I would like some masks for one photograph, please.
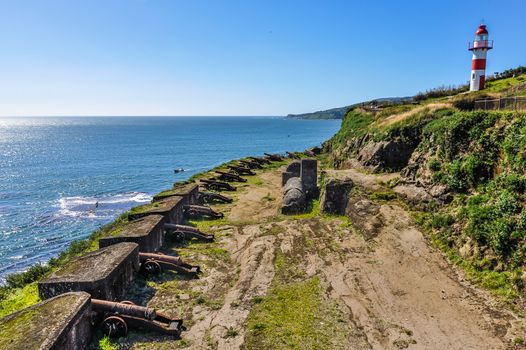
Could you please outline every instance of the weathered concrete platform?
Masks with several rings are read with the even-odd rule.
[[[118,243],[87,254],[75,259],[63,267],[56,271],[44,280],[38,283],[39,294],[42,299],[47,299],[63,293],[77,291],[83,291],[88,293],[94,298],[112,300],[122,297],[127,287],[134,279],[135,273],[139,268],[139,246],[135,243]]]
[[[154,202],[162,200],[166,198],[173,197],[173,196],[184,197],[185,205],[196,204],[198,199],[199,187],[196,183],[180,184],[176,183],[173,188],[162,192],[153,197]]]
[[[167,223],[181,223],[184,217],[183,208],[185,204],[185,198],[178,196],[172,196],[153,203],[147,204],[133,208],[128,215],[130,221],[134,220],[150,215],[161,215],[165,217]]]
[[[139,252],[155,252],[159,250],[163,244],[164,240],[164,228],[165,218],[160,215],[149,215],[133,221],[131,221],[105,234],[99,241],[99,247],[101,248],[124,242],[131,242],[139,244]]]
[[[290,178],[295,177],[300,177],[301,171],[301,161],[294,161],[288,165],[286,169],[282,174],[282,186],[286,186],[285,185]]]
[[[0,350],[30,350],[34,349],[45,350],[59,350],[66,349],[70,350],[85,349],[92,335],[91,318],[91,304],[89,294],[83,292],[63,294],[28,308],[19,311],[0,319]]]

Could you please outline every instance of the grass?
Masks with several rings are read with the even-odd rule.
[[[276,275],[271,288],[266,296],[253,298],[253,305],[247,321],[247,334],[245,340],[245,346],[247,350],[256,349],[343,349],[349,330],[335,304],[325,300],[324,295],[325,291],[318,277],[306,278],[304,274],[298,272],[298,267],[282,253],[278,252],[275,259]]]
[[[290,216],[294,219],[300,219],[298,220],[304,219],[308,219],[312,218],[317,217],[320,215],[320,201],[318,200],[313,200],[309,205],[305,213]]]
[[[369,197],[369,199],[373,200],[382,201],[388,201],[393,200],[397,198],[397,196],[395,192],[389,189],[386,190],[378,191],[372,193]]]
[[[462,257],[454,246],[451,246],[445,234],[446,228],[452,225],[452,220],[450,216],[446,214],[438,214],[434,215],[416,211],[412,213],[416,220],[415,220],[430,237],[433,244],[440,249],[451,263],[461,268],[470,282],[483,286],[500,299],[505,302],[512,303],[518,299],[519,295],[517,285],[520,280],[521,272],[519,269],[504,271],[497,271],[484,267],[484,261],[479,259],[467,259]]]
[[[102,350],[119,350],[119,349],[118,345],[114,344],[108,337],[103,337],[99,342],[99,349]]]
[[[28,284],[21,288],[17,288],[12,290],[4,299],[0,301],[0,318],[8,315],[14,312],[30,306],[36,304],[41,301],[38,295],[38,290],[36,281]]]

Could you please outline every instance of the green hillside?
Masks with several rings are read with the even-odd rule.
[[[510,298],[521,294],[525,288],[523,274],[526,269],[526,110],[474,110],[474,101],[481,98],[494,98],[526,95],[526,75],[513,72],[488,82],[486,90],[472,93],[457,90],[443,91],[440,95],[433,91],[420,95],[418,103],[387,106],[371,112],[357,106],[348,111],[337,134],[323,145],[329,163],[338,168],[345,168],[357,163],[369,171],[380,172],[400,171],[400,177],[390,185],[395,193],[406,199],[415,211],[417,218],[452,261],[461,265],[479,282],[500,294]],[[407,158],[404,150],[409,150]]]

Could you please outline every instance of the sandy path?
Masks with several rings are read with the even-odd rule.
[[[187,284],[192,290],[221,299],[221,304],[214,308],[196,304],[185,317],[190,320],[188,330],[182,334],[188,349],[243,349],[246,323],[254,297],[265,295],[274,277],[274,258],[278,248],[285,254],[298,254],[295,245],[307,238],[315,243],[301,252],[307,276],[319,275],[327,291],[327,297],[337,301],[348,320],[352,333],[347,340],[346,349],[517,349],[510,341],[523,330],[523,321],[508,311],[501,311],[494,300],[462,279],[437,250],[428,245],[425,238],[402,207],[395,202],[383,204],[374,203],[364,198],[353,198],[353,232],[348,228],[342,229],[342,219],[321,217],[299,220],[291,220],[279,215],[280,199],[280,174],[278,170],[261,174],[261,183],[235,194],[236,200],[226,211],[230,225],[211,228],[213,232],[228,232],[220,240],[220,246],[230,252],[230,262],[210,267],[208,273],[198,281]],[[369,190],[381,189],[380,182],[385,182],[396,175],[374,176],[351,170],[331,171],[328,176],[351,177],[357,185]],[[172,347],[157,341],[136,348],[166,349]],[[153,306],[162,307],[171,301],[156,295],[152,300]],[[269,231],[277,227],[281,228],[271,235]]]

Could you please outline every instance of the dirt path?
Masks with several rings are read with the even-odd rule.
[[[463,280],[435,249],[428,246],[425,238],[402,207],[395,202],[375,203],[358,194],[352,199],[353,229],[346,227],[342,219],[317,216],[302,219],[286,217],[279,214],[280,200],[280,174],[277,170],[261,174],[257,182],[236,194],[234,204],[220,207],[227,215],[226,223],[208,227],[219,237],[219,248],[192,248],[187,257],[204,263],[206,273],[199,281],[160,281],[148,305],[163,309],[174,308],[184,315],[189,328],[183,334],[183,342],[157,338],[137,338],[132,347],[139,349],[168,349],[176,346],[191,349],[242,349],[247,333],[246,324],[255,298],[267,295],[275,277],[275,260],[278,252],[300,261],[306,277],[318,276],[324,288],[327,299],[335,302],[345,317],[350,333],[338,348],[349,349],[517,349],[510,340],[524,333],[523,321],[507,311],[500,311],[498,303]],[[358,186],[375,191],[382,187],[379,183],[388,181],[393,175],[378,177],[351,170],[329,171],[328,176],[351,177]]]

